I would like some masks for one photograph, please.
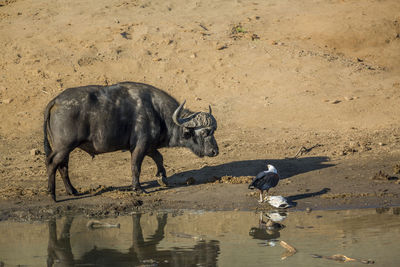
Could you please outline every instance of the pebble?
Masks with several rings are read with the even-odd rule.
[[[329,102],[332,104],[337,104],[341,102],[340,100],[333,100]]]
[[[8,104],[9,104],[14,100],[11,98],[7,99],[5,99],[1,101],[1,103]]]

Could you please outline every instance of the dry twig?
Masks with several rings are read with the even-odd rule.
[[[287,250],[281,255],[281,259],[283,260],[287,258],[288,257],[292,256],[297,253],[297,250],[295,248],[284,241],[280,241],[280,245]]]
[[[313,149],[317,147],[323,146],[321,144],[317,144],[309,148],[307,148],[303,146],[300,148],[293,158],[297,158],[302,155],[308,153]]]

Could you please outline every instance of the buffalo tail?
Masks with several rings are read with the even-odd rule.
[[[52,151],[52,150],[48,137],[48,128],[50,116],[50,110],[53,106],[54,104],[54,100],[52,100],[46,107],[44,114],[44,121],[43,125],[44,137],[44,150],[46,157],[47,158],[50,154]]]

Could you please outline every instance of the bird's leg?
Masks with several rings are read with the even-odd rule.
[[[260,212],[259,215],[259,220],[260,224],[263,223],[264,223],[263,218],[263,212]]]
[[[259,214],[259,229],[263,229],[266,223],[265,222],[263,219],[263,214],[261,211]]]
[[[266,202],[267,201],[268,193],[269,189],[267,189],[265,194],[264,201]]]
[[[261,203],[263,203],[263,190],[260,190],[260,198],[258,202]]]

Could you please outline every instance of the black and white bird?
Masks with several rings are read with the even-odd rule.
[[[275,187],[278,183],[280,179],[280,177],[276,168],[273,165],[267,164],[268,170],[258,173],[257,175],[252,181],[248,188],[252,189],[256,188],[260,190],[260,198],[259,203],[263,203],[266,198],[263,197],[264,192],[265,190],[268,194],[269,189]]]

